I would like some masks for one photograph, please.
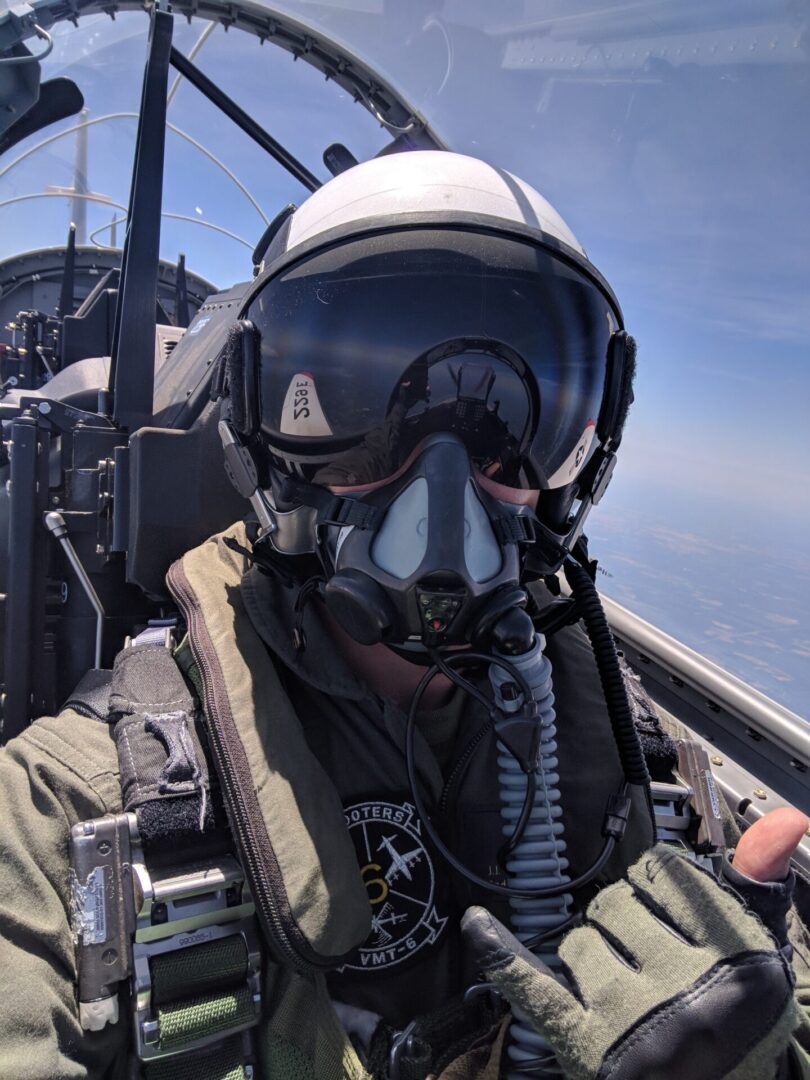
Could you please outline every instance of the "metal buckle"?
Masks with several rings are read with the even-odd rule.
[[[677,849],[681,854],[717,875],[722,857],[722,852],[703,852],[696,850],[693,835],[699,820],[695,815],[693,803],[695,793],[693,787],[681,780],[675,784],[652,781],[650,785],[655,814],[656,829],[659,841]]]
[[[497,1012],[500,1007],[503,1000],[501,993],[494,984],[485,982],[476,983],[468,987],[463,996],[463,1002],[465,1006],[473,1007],[477,1007],[482,997],[486,997],[488,1005],[493,1012]]]
[[[138,906],[133,949],[133,1001],[135,1012],[135,1051],[139,1059],[146,1061],[183,1054],[221,1042],[256,1025],[260,1018],[261,998],[260,985],[261,953],[254,915],[255,908],[243,872],[236,859],[227,856],[210,862],[196,864],[181,873],[172,872],[164,877],[148,872],[139,851],[133,857],[133,873],[136,891],[142,899]],[[247,982],[253,1001],[252,1017],[224,1031],[202,1036],[170,1050],[160,1049],[157,1011],[152,1000],[152,981],[150,962],[153,957],[239,934],[245,942],[248,956]]]
[[[191,1053],[207,1047],[209,1051],[241,1032],[243,1069],[248,1080],[253,1074],[254,1057],[250,1030],[260,1019],[261,953],[253,900],[241,866],[231,855],[198,862],[179,870],[149,872],[145,863],[135,814],[127,813],[81,822],[71,830],[71,904],[77,942],[80,1018],[84,1029],[99,1030],[118,1019],[118,986],[131,977],[135,1035],[135,1054],[143,1061]],[[211,1035],[205,1035],[170,1050],[160,1049],[157,1011],[152,1000],[151,958],[240,934],[247,951],[246,985],[250,993],[252,1009],[250,1018]]]
[[[402,1058],[413,1054],[414,1034],[417,1022],[413,1020],[404,1029],[393,1036],[388,1061],[388,1080],[400,1080]]]
[[[183,1067],[193,1071],[194,1064],[199,1063],[199,1076],[207,1075],[210,1068],[210,1057],[228,1040],[235,1036],[230,1031],[224,1036],[218,1035],[216,1041],[203,1045],[185,1047],[175,1053],[183,1055]],[[247,1029],[237,1036],[241,1041],[239,1062],[241,1066],[244,1080],[257,1080],[258,1076],[256,1069],[257,1054],[252,1029]],[[147,1066],[147,1061],[138,1062],[137,1057],[133,1062],[134,1070],[126,1074],[129,1080],[138,1080],[145,1075],[143,1071]],[[152,1062],[161,1059],[159,1055],[148,1060]],[[182,1075],[192,1075],[190,1070]],[[163,1055],[163,1059],[167,1059],[169,1055]]]
[[[688,834],[692,821],[689,799],[692,793],[690,788],[681,782],[669,783],[651,781],[650,788],[653,807],[656,832],[658,841],[674,849],[687,858],[694,859],[694,852],[688,840]]]
[[[177,627],[177,621],[161,620],[150,620],[145,629],[135,637],[126,636],[123,649],[128,649],[134,646],[144,644],[159,645],[172,651],[176,648],[175,631]]]
[[[688,801],[692,793],[691,788],[681,782],[673,784],[653,781],[650,786],[655,815],[656,828],[659,840],[683,848],[686,852],[690,848],[686,841],[686,835],[691,823],[691,815]]]

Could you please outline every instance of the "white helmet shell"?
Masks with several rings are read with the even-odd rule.
[[[450,214],[461,212],[485,215],[536,228],[562,242],[585,257],[585,252],[563,219],[544,197],[523,181],[506,171],[469,156],[443,151],[413,151],[392,154],[359,164],[335,177],[314,193],[293,214],[285,246],[288,251],[336,227],[383,216],[444,211]]]

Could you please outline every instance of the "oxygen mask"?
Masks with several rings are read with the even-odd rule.
[[[391,481],[351,495],[366,511],[364,522],[327,525],[324,547],[329,569],[323,597],[330,612],[344,630],[363,645],[382,641],[392,645],[432,649],[475,642],[489,622],[507,609],[527,602],[520,584],[519,541],[533,537],[534,514],[529,506],[505,502],[493,497],[479,481],[463,440],[450,432],[428,435],[405,466]]]

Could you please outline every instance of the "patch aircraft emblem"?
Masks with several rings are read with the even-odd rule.
[[[439,915],[435,906],[436,883],[433,861],[421,835],[421,823],[411,803],[369,802],[354,804],[345,809],[345,819],[354,843],[372,910],[372,929],[369,937],[341,969],[362,971],[386,968],[410,959],[421,950],[437,941],[448,920]]]

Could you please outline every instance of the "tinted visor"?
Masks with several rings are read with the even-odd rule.
[[[307,257],[268,281],[245,313],[260,335],[260,419],[262,432],[274,455],[292,469],[325,484],[363,484],[386,478],[401,467],[417,444],[434,431],[450,431],[462,437],[476,466],[491,478],[513,487],[557,487],[570,482],[587,460],[604,391],[608,341],[618,322],[606,297],[594,283],[564,258],[523,240],[454,229],[429,228],[354,239]]]

